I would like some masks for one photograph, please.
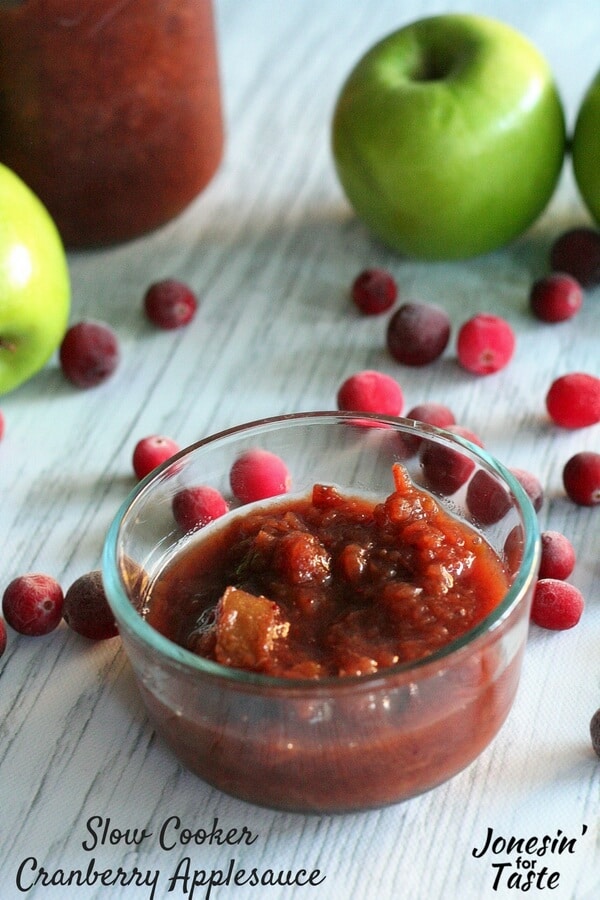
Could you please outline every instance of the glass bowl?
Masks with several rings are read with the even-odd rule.
[[[468,766],[493,740],[510,710],[517,689],[528,631],[531,599],[539,562],[539,531],[533,506],[515,478],[485,451],[458,436],[411,420],[349,413],[316,412],[278,417],[240,426],[211,436],[182,451],[139,483],[119,510],[106,538],[102,563],[106,592],[144,703],[156,729],[181,763],[218,789],[244,800],[272,808],[309,813],[342,813],[398,803],[437,786]],[[206,484],[230,497],[230,468],[244,451],[259,448],[275,453],[286,462],[292,478],[292,494],[308,494],[315,483],[332,484],[344,493],[383,499],[393,491],[392,466],[399,462],[417,487],[429,492],[440,506],[478,531],[502,560],[509,584],[498,604],[470,631],[417,661],[395,664],[371,674],[302,678],[277,677],[226,666],[201,657],[170,640],[146,622],[147,603],[156,576],[192,541],[202,540],[204,529],[184,533],[173,519],[173,497],[182,487]],[[222,521],[240,513],[232,509]],[[207,528],[219,528],[221,519]]]

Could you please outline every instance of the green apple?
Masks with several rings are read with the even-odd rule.
[[[576,119],[571,146],[573,170],[580,193],[589,211],[596,221],[600,224],[600,70],[589,87],[584,97]]]
[[[532,223],[548,203],[561,173],[565,150],[565,122],[562,104],[548,63],[528,39],[508,25],[486,17],[467,14],[444,14],[415,21],[379,41],[359,60],[340,90],[332,120],[332,152],[340,182],[357,215],[378,238],[404,254],[427,259],[467,258],[496,249],[514,239]]]
[[[49,213],[39,199],[13,171],[0,164],[0,393],[6,393],[30,378],[42,368],[59,345],[66,330],[70,307],[70,280],[67,259],[60,235]]]

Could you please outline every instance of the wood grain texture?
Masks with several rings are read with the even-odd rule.
[[[150,433],[167,433],[183,445],[241,421],[287,412],[333,408],[340,380],[361,368],[378,368],[400,379],[408,407],[429,399],[447,403],[504,463],[536,471],[547,489],[539,525],[565,532],[577,547],[578,563],[572,579],[587,597],[581,626],[564,635],[532,630],[516,705],[496,741],[467,771],[429,794],[398,807],[347,817],[302,817],[258,809],[224,796],[181,769],[155,735],[144,713],[118,640],[94,647],[61,628],[45,639],[20,639],[12,634],[0,668],[0,897],[130,900],[187,896],[184,883],[168,881],[186,854],[197,869],[224,869],[233,858],[238,866],[291,870],[319,868],[326,878],[319,887],[214,888],[210,897],[270,900],[297,898],[383,900],[469,900],[515,896],[515,891],[492,891],[494,859],[473,857],[491,827],[496,835],[576,837],[576,853],[540,857],[536,867],[560,871],[559,888],[547,893],[560,900],[589,900],[600,895],[600,767],[590,751],[587,722],[600,703],[599,510],[577,509],[564,499],[561,468],[572,452],[600,447],[600,425],[568,434],[550,427],[543,406],[551,379],[574,368],[600,374],[600,293],[591,291],[577,320],[558,326],[540,326],[527,314],[528,285],[545,269],[549,244],[569,224],[588,223],[567,164],[558,191],[543,216],[528,233],[504,250],[467,262],[434,265],[400,259],[373,241],[351,214],[336,180],[329,148],[329,124],[336,93],[354,61],[374,40],[415,17],[454,8],[496,15],[526,32],[546,54],[557,75],[570,122],[599,61],[600,22],[596,0],[528,4],[514,0],[463,3],[315,0],[216,0],[227,130],[226,158],[214,182],[178,219],[148,237],[109,249],[70,254],[74,298],[72,318],[102,318],[116,327],[122,346],[122,364],[109,383],[82,393],[65,384],[55,360],[38,376],[0,402],[8,425],[0,450],[1,583],[29,570],[48,571],[67,586],[84,571],[98,567],[105,530],[133,482],[130,457],[136,440]],[[477,380],[458,369],[452,348],[434,365],[422,370],[400,369],[384,351],[385,318],[360,319],[347,299],[350,281],[366,265],[386,265],[397,275],[402,297],[443,303],[456,324],[479,310],[494,310],[511,320],[519,337],[514,364],[496,376]],[[48,870],[95,867],[160,872],[159,886],[36,887],[23,894],[16,886],[16,870],[30,856]],[[194,324],[179,333],[158,333],[143,319],[140,300],[149,281],[172,275],[190,282],[202,303]],[[157,833],[171,815],[190,829],[246,826],[259,836],[253,846],[160,847]],[[141,844],[84,848],[89,817],[110,818],[113,827],[152,832]]]

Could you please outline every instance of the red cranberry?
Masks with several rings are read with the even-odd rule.
[[[566,536],[559,532],[550,530],[541,533],[541,558],[539,572],[539,578],[551,578],[561,580],[567,579],[574,569],[576,558],[576,554],[573,546]]]
[[[466,504],[473,519],[482,525],[491,525],[501,520],[511,507],[510,496],[504,486],[495,478],[482,468],[473,475],[467,487]]]
[[[354,374],[345,380],[338,390],[337,399],[338,409],[345,411],[358,411],[393,416],[400,415],[404,401],[402,389],[396,380],[390,376],[374,370],[365,370]]]
[[[432,490],[443,496],[454,494],[471,476],[476,464],[470,458],[460,451],[448,446],[425,439],[423,439],[419,454],[419,459],[427,485]]]
[[[406,414],[406,418],[425,424],[440,428],[445,428],[455,424],[455,417],[451,410],[443,404],[434,402],[426,402],[412,407]],[[405,433],[399,433],[397,443],[398,457],[405,460],[416,454],[421,443],[422,437]]]
[[[158,466],[172,457],[180,450],[179,445],[171,438],[161,435],[151,435],[139,440],[134,449],[132,459],[133,469],[138,479],[142,479]]]
[[[578,505],[589,506],[600,504],[600,453],[589,451],[582,451],[569,458],[563,469],[563,484],[568,497]]]
[[[534,623],[544,628],[554,630],[564,630],[574,627],[579,621],[584,609],[584,600],[580,591],[573,585],[562,580],[551,578],[540,578],[535,585],[531,611],[531,618]]]
[[[503,551],[506,568],[509,573],[516,573],[520,566],[523,558],[524,542],[524,531],[522,525],[515,525],[508,534],[505,541]]]
[[[422,403],[413,407],[406,413],[406,417],[433,426],[444,429],[457,423],[454,414],[446,405],[432,401]]]
[[[0,409],[0,439],[1,441],[4,436],[5,430],[5,418],[3,413]]]
[[[600,283],[600,231],[590,227],[576,227],[565,232],[559,236],[551,247],[550,256],[550,265],[553,271],[563,272],[572,276],[586,289]]]
[[[513,330],[509,323],[499,316],[483,313],[479,313],[464,323],[459,330],[457,341],[457,354],[459,363],[467,370],[475,374],[485,375],[494,373],[504,368],[512,358],[515,348],[516,342]]]
[[[389,321],[386,334],[386,342],[389,351],[396,361],[406,365],[419,367],[431,363],[441,355],[448,344],[451,328],[449,316],[443,308],[430,304],[411,302],[402,305],[392,316]]]
[[[78,634],[92,640],[103,640],[115,637],[119,632],[105,593],[100,571],[96,570],[81,576],[70,586],[65,595],[63,611],[63,616],[68,626]]]
[[[539,479],[535,475],[528,471],[520,468],[513,468],[509,471],[517,480],[529,498],[536,512],[539,512],[543,504],[544,496],[544,489]]]
[[[575,372],[561,376],[553,381],[546,395],[546,406],[549,414],[554,423],[564,428],[575,429],[589,426],[600,421],[600,378],[587,373]]]
[[[46,634],[54,630],[60,623],[63,613],[63,590],[55,579],[48,575],[37,573],[31,573],[15,578],[5,589],[2,602],[3,612],[6,622],[16,631],[24,635],[37,636]]]
[[[283,460],[274,453],[258,448],[253,448],[240,455],[234,462],[230,471],[230,483],[233,494],[242,503],[248,503],[265,499],[286,493],[289,489],[291,484],[291,476]]]
[[[583,294],[582,287],[576,279],[564,273],[556,272],[538,279],[534,282],[531,288],[529,301],[532,312],[540,320],[549,323],[556,323],[570,319],[580,310],[583,302]]]
[[[484,444],[481,438],[477,434],[467,427],[457,424],[449,424],[445,430],[462,438],[479,447],[483,448]]]
[[[363,271],[357,276],[352,285],[351,294],[353,301],[358,309],[365,315],[377,315],[383,313],[393,306],[398,294],[397,284],[389,271],[381,268],[371,268]]]
[[[73,325],[67,330],[59,349],[59,357],[62,370],[65,375],[72,383],[81,388],[89,388],[99,385],[112,375],[118,364],[120,355],[118,341],[114,331],[107,325],[101,322],[87,320]]]
[[[0,657],[4,654],[7,644],[7,635],[6,626],[4,620],[0,618]]]
[[[172,503],[173,514],[176,522],[183,531],[188,532],[203,527],[228,512],[228,504],[220,492],[212,487],[204,485],[181,489],[174,495]]]
[[[169,278],[154,283],[147,289],[143,300],[145,312],[148,319],[159,328],[166,330],[175,329],[188,324],[196,314],[198,303],[196,296],[187,284],[173,278]]]

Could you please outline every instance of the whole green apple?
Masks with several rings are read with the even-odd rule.
[[[61,238],[51,217],[39,199],[13,171],[0,164],[0,393],[7,393],[31,377],[44,366],[61,341],[66,329],[70,307],[70,281],[67,261]]]
[[[376,236],[401,253],[427,259],[465,258],[497,249],[523,232],[547,205],[561,172],[565,149],[565,120],[561,102],[548,64],[539,52],[523,35],[504,23],[476,14],[444,14],[415,21],[382,39],[361,58],[341,88],[332,120],[332,151],[340,183],[356,213]]]
[[[589,87],[584,97],[576,119],[571,148],[574,175],[581,195],[588,209],[596,221],[600,224],[600,70]]]

